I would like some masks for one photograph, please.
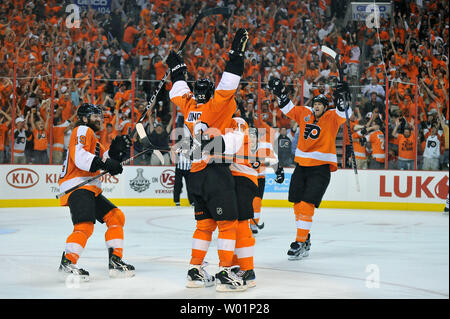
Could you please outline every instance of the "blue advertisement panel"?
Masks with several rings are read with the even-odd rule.
[[[101,13],[105,14],[109,14],[111,11],[111,1],[113,0],[74,0],[73,3],[77,5],[83,10],[87,10],[89,7]]]
[[[279,184],[275,182],[275,179],[276,175],[272,173],[270,173],[266,174],[265,190],[263,191],[266,193],[270,192],[273,193],[288,193],[290,181],[291,179],[292,173],[286,172],[285,170],[285,179],[283,183]]]

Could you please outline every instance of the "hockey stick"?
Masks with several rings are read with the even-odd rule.
[[[208,16],[218,15],[221,14],[225,18],[229,18],[232,12],[230,8],[224,7],[218,7],[214,8],[204,9],[197,17],[194,23],[188,32],[185,38],[179,48],[178,53],[182,52],[186,44],[200,20]],[[170,74],[170,70],[167,70],[163,78],[159,83],[157,88],[155,92],[150,99],[145,109],[136,123],[141,123],[146,116],[149,110],[153,108],[156,102],[156,98],[159,93],[164,85]],[[129,136],[132,137],[136,134],[136,126]],[[167,58],[167,56],[164,60],[164,63]]]
[[[57,200],[58,199],[71,192],[105,175],[109,172],[105,171],[101,173],[92,177],[77,185],[76,185],[65,191],[56,195]],[[152,149],[146,149],[129,158],[125,160],[120,163],[122,166],[129,163],[132,160],[138,157],[151,150]]]
[[[140,122],[136,124],[135,128],[137,132],[139,137],[141,140],[145,139],[149,142],[150,146],[155,147],[151,142],[148,137],[142,123]],[[158,158],[162,165],[164,165],[164,157],[161,152],[161,151],[157,149],[153,149],[153,154],[158,157]]]
[[[350,122],[348,114],[348,108],[345,94],[343,94],[344,102],[344,112],[346,117],[346,121],[348,133],[350,144],[350,149],[352,161],[352,165],[354,172],[357,192],[360,192],[360,187],[358,174],[355,155],[353,147],[353,140],[350,126]],[[335,62],[339,72],[339,77],[341,82],[345,81],[344,80],[344,76],[341,64],[340,65],[339,59],[340,55],[330,48],[326,46],[322,46],[321,51],[326,54],[333,58]]]

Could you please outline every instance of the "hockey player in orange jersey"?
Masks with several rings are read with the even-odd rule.
[[[255,120],[255,125],[257,128],[258,143],[257,148],[257,156],[263,158],[270,158],[274,159],[278,162],[277,156],[273,149],[275,132],[273,128],[268,125],[263,119],[257,118]],[[266,176],[266,166],[263,161],[257,169],[258,175],[258,191],[253,201],[254,217],[250,222],[250,226],[254,234],[258,234],[258,226],[255,224],[259,224],[261,216],[262,201],[265,188]],[[284,168],[274,163],[272,166],[276,175],[275,182],[280,183],[284,183]],[[261,230],[264,226],[263,222],[259,227]]]
[[[105,241],[109,255],[109,271],[110,277],[127,277],[134,276],[134,267],[122,261],[123,249],[123,228],[125,221],[125,217],[122,211],[102,195],[101,183],[98,179],[69,193],[60,199],[62,206],[69,206],[72,222],[74,226],[72,234],[67,238],[59,269],[62,274],[76,276],[83,281],[89,281],[89,272],[77,266],[77,262],[89,238],[93,232],[95,222],[106,223],[107,229],[105,236]],[[66,157],[59,180],[60,191],[63,192],[91,177],[99,174],[99,170],[104,170],[113,175],[121,174],[123,169],[120,163],[125,159],[131,144],[127,136],[117,136],[112,142],[108,151],[103,147],[95,134],[102,128],[103,114],[100,108],[94,105],[84,103],[77,109],[78,121],[72,132]]]
[[[217,226],[219,231],[217,244],[219,259],[219,272],[215,275],[216,291],[242,291],[247,288],[245,280],[235,275],[231,270],[236,241],[236,234],[238,227],[238,209],[234,182],[228,163],[210,162],[211,157],[203,152],[204,146],[219,141],[220,146],[226,147],[225,139],[220,135],[225,133],[225,129],[231,127],[231,120],[236,108],[234,96],[239,84],[244,68],[244,53],[248,38],[248,32],[244,29],[239,29],[232,42],[228,61],[221,79],[216,88],[207,80],[198,80],[194,85],[194,92],[192,93],[185,79],[187,68],[182,57],[173,51],[168,54],[167,63],[171,73],[172,88],[169,93],[171,101],[179,107],[185,119],[185,125],[189,128],[192,138],[193,144],[191,153],[192,157],[191,176],[188,184],[195,206],[196,229],[193,236],[192,253],[187,279],[187,287],[206,287],[214,284],[214,278],[207,273],[202,265],[214,231]],[[203,137],[206,131],[216,130],[217,139],[209,140]]]
[[[295,106],[289,98],[285,87],[279,79],[273,78],[269,81],[269,88],[277,97],[279,101],[279,106],[284,114],[298,123],[300,131],[295,157],[296,166],[291,178],[288,200],[294,203],[294,212],[296,219],[297,236],[294,242],[292,242],[288,251],[289,260],[296,260],[308,256],[311,244],[310,239],[310,231],[315,208],[319,207],[330,181],[330,172],[337,171],[337,161],[335,140],[340,126],[346,121],[343,96],[348,93],[348,86],[345,82],[339,83],[334,93],[336,109],[328,109],[328,98],[323,95],[315,96],[312,101],[312,107],[302,106]],[[350,108],[347,115],[351,116]]]
[[[246,281],[248,287],[254,287],[256,284],[256,278],[253,265],[255,239],[249,226],[249,220],[253,219],[254,215],[253,205],[252,204],[257,192],[258,178],[258,173],[252,163],[256,161],[248,158],[249,156],[256,155],[258,140],[254,129],[249,129],[248,125],[245,120],[240,117],[234,117],[232,123],[233,132],[237,135],[236,144],[242,145],[237,151],[230,166],[231,173],[234,177],[238,208],[239,212],[238,223],[238,227],[236,237],[236,245],[233,258],[233,271]],[[239,143],[239,138],[243,139]]]

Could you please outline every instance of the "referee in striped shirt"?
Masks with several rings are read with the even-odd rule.
[[[188,199],[190,204],[193,205],[193,201],[190,194],[188,187],[187,188],[188,183],[187,181],[189,178],[191,166],[191,160],[182,153],[178,153],[175,158],[176,162],[175,169],[175,178],[173,196],[174,201],[176,206],[180,206],[180,195],[182,191],[183,184],[182,180],[184,176],[186,184],[187,193]]]

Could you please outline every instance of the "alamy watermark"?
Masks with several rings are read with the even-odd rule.
[[[365,272],[370,274],[366,277],[365,286],[370,289],[373,288],[379,288],[380,286],[380,270],[378,265],[374,264],[370,264],[366,266]]]
[[[78,5],[74,4],[70,4],[66,7],[65,12],[70,14],[66,17],[65,24],[67,28],[80,28],[80,21],[81,23],[80,16],[80,8]]]
[[[369,28],[380,28],[380,10],[378,5],[374,4],[370,4],[366,6],[365,12],[368,14],[365,20],[366,26]]]

